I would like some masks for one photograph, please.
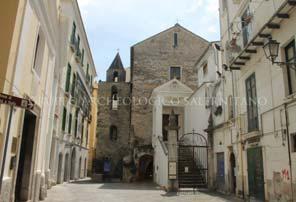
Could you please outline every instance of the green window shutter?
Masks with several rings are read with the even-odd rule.
[[[68,133],[70,134],[71,133],[72,121],[72,116],[71,112],[69,116],[69,120]]]
[[[69,63],[68,64],[67,73],[66,78],[66,82],[65,91],[68,92],[69,92],[70,88],[70,84],[71,74],[71,67]]]
[[[246,87],[247,106],[248,125],[248,131],[250,132],[258,129],[258,112],[257,99],[256,84],[255,73],[249,77],[247,78],[245,83]]]
[[[84,57],[84,49],[82,49],[82,55],[81,60],[81,64],[83,67]]]
[[[63,112],[62,125],[62,130],[65,131],[66,124],[66,120],[67,110],[64,106]]]
[[[74,132],[75,136],[76,137],[77,137],[77,133],[78,121],[78,117],[79,109],[76,109],[75,120],[75,128],[74,126],[75,130]]]
[[[73,98],[75,93],[76,80],[76,76],[74,72],[73,75],[72,85],[71,94]]]
[[[75,39],[76,29],[76,25],[74,21],[73,24],[71,37],[71,41],[74,45]]]

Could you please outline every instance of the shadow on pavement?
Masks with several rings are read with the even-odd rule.
[[[124,183],[114,183],[110,182],[112,183],[102,183],[100,187],[97,189],[105,189],[122,190],[160,190],[160,187],[153,183],[149,182],[142,182]]]

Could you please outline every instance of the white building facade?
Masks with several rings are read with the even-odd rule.
[[[217,188],[222,191],[235,193],[241,197],[263,201],[290,201],[295,200],[295,122],[296,118],[295,97],[295,65],[285,65],[284,63],[295,63],[295,53],[296,15],[295,8],[296,2],[292,0],[249,1],[243,0],[235,1],[229,0],[220,0],[221,39],[223,55],[224,73],[226,80],[230,83],[224,94],[224,98],[237,98],[229,99],[228,106],[236,106],[224,111],[228,114],[224,120],[223,125],[215,124],[215,118],[212,130],[214,141],[214,150]],[[263,48],[272,39],[279,43],[278,57],[274,57],[274,61],[285,62],[280,65],[272,62],[265,54]]]

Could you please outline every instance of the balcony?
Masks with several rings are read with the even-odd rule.
[[[232,27],[230,28],[232,32],[232,39],[226,43],[227,56],[229,65],[231,70],[240,70],[244,66],[247,61],[251,59],[252,55],[257,53],[257,48],[262,48],[263,45],[266,38],[271,37],[272,30],[277,30],[281,28],[280,23],[284,20],[289,19],[289,15],[293,9],[296,5],[296,0],[272,0],[274,1],[251,2],[249,5],[249,12],[247,9],[242,16],[236,17],[232,23]]]

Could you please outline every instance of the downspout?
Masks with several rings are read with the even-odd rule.
[[[286,122],[286,131],[288,147],[288,155],[289,161],[290,175],[291,181],[290,179],[291,186],[290,184],[291,188],[291,193],[292,201],[294,201],[293,198],[294,200],[293,187],[293,182],[292,167],[291,152],[290,143],[289,126],[289,119],[287,109],[287,103],[284,103],[285,116]]]

